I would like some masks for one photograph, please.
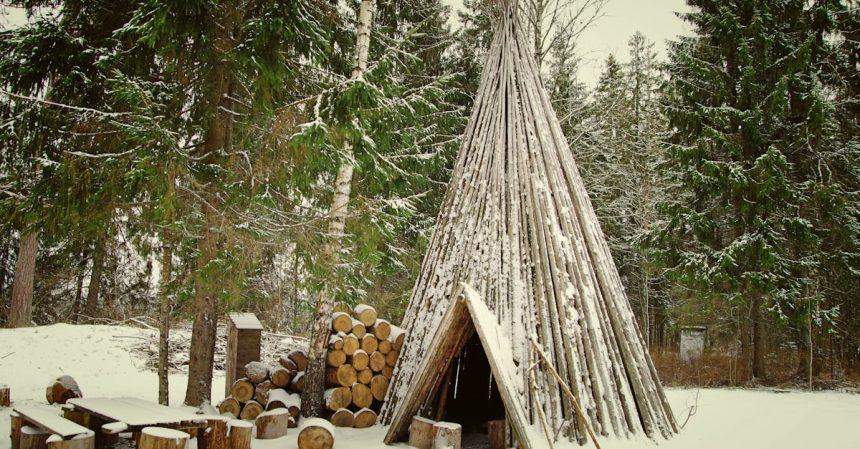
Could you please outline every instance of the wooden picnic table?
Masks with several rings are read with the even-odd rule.
[[[187,411],[136,398],[120,397],[122,398],[75,398],[68,401],[75,411],[83,413],[89,416],[89,428],[95,431],[96,435],[95,447],[99,449],[112,444],[116,441],[117,434],[121,432],[132,432],[136,438],[144,427],[160,427],[184,430],[200,429],[207,427],[207,419]]]

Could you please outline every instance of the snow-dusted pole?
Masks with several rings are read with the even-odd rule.
[[[334,296],[329,288],[324,287],[319,294],[317,307],[308,354],[308,366],[305,376],[305,383],[302,399],[302,412],[305,417],[321,415],[323,403],[323,393],[325,388],[326,350],[329,337],[331,315],[334,308]],[[341,248],[341,238],[344,232],[351,192],[351,183],[353,175],[353,160],[352,147],[348,143],[343,147],[344,159],[336,176],[334,194],[329,214],[328,241],[323,250],[323,257],[331,261],[335,261]],[[375,6],[374,0],[362,0],[359,10],[354,63],[352,74],[352,79],[360,79],[366,71],[373,14]]]

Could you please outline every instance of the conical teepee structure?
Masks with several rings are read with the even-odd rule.
[[[500,21],[484,67],[478,95],[433,236],[402,325],[409,332],[382,410],[382,422],[388,425],[415,380],[420,365],[460,282],[465,282],[476,290],[511,343],[518,378],[522,378],[522,396],[534,425],[540,407],[553,429],[584,442],[584,423],[549,372],[538,371],[536,388],[529,388],[529,369],[535,359],[531,341],[535,339],[573,392],[597,434],[625,436],[639,434],[671,436],[677,427],[651,360],[637,328],[629,302],[569,148],[538,75],[538,70],[522,34],[512,6]]]

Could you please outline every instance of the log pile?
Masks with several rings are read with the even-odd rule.
[[[264,412],[280,409],[286,409],[292,418],[289,425],[294,428],[301,411],[301,404],[300,395],[302,391],[304,371],[307,365],[307,356],[304,351],[296,350],[280,358],[278,365],[270,366],[258,361],[248,363],[244,368],[244,376],[233,383],[229,390],[229,395],[217,406],[220,414],[228,413],[237,418],[245,420],[254,420]]]
[[[403,330],[378,317],[377,311],[369,305],[359,304],[350,313],[336,312],[332,315],[332,334],[330,339],[326,358],[327,362],[325,402],[329,421],[339,427],[365,428],[376,424],[378,414],[382,401],[386,395],[393,370],[404,342],[405,334]]]

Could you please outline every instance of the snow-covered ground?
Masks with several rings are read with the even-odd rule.
[[[832,392],[787,392],[711,389],[696,390],[672,389],[667,393],[678,420],[684,422],[690,406],[697,404],[697,410],[679,436],[658,444],[645,440],[601,440],[604,449],[652,448],[679,449],[809,449],[860,449],[860,394]],[[0,382],[11,386],[13,403],[44,403],[44,389],[50,379],[61,374],[69,374],[77,380],[85,396],[130,396],[153,400],[157,398],[156,374],[148,370],[143,356],[135,348],[154,337],[154,331],[122,326],[78,326],[59,324],[50,326],[16,330],[0,329]],[[378,426],[367,430],[337,429],[335,449],[386,449],[381,442],[385,429]],[[254,439],[254,449],[296,449],[296,432],[281,439],[264,441]],[[181,403],[187,378],[183,373],[170,376],[171,401],[174,405]],[[8,433],[10,408],[0,408],[0,449],[9,449]],[[223,373],[218,372],[214,379],[213,398],[216,402],[223,397]],[[574,449],[574,445],[560,444],[557,449]]]

